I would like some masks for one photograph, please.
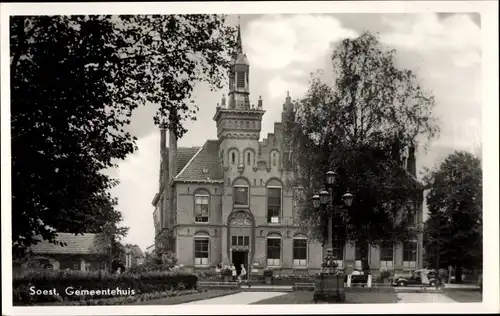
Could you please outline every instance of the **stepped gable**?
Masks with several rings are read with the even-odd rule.
[[[223,180],[223,172],[218,152],[218,140],[208,140],[190,160],[176,177],[175,180]]]

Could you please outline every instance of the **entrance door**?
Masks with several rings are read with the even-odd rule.
[[[232,254],[232,260],[235,267],[237,271],[238,276],[239,275],[241,270],[241,264],[243,264],[248,274],[248,252],[244,251],[233,251]]]

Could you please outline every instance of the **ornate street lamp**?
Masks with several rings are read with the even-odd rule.
[[[342,196],[343,205],[335,205],[335,193],[333,189],[334,185],[336,181],[336,173],[333,171],[328,171],[325,175],[325,180],[328,190],[324,189],[319,192],[319,194],[315,194],[312,198],[313,206],[317,209],[321,207],[326,207],[328,216],[328,235],[326,247],[327,253],[327,257],[331,257],[333,254],[333,242],[332,238],[333,232],[333,218],[334,214],[342,214],[346,212],[346,208],[352,206],[353,201],[354,197],[351,193],[347,192]]]
[[[333,171],[328,171],[326,174],[326,182],[329,186],[333,186],[331,185],[335,184],[336,177],[336,173]]]
[[[320,206],[320,196],[317,194],[315,194],[312,198],[313,203],[313,207],[315,208],[319,208]]]

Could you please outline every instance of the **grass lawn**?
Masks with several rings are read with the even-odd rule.
[[[445,289],[444,294],[450,298],[458,302],[465,303],[471,303],[482,302],[482,294],[480,291],[476,291],[468,290],[467,291],[453,290],[452,289],[448,290]]]
[[[233,294],[240,292],[240,289],[215,289],[200,293],[185,295],[174,297],[170,297],[161,299],[157,299],[132,303],[131,305],[173,305],[208,299]]]
[[[394,291],[367,291],[359,292],[351,291],[345,292],[346,298],[345,303],[350,304],[369,303],[367,304],[382,303],[397,303],[397,297]],[[296,291],[288,294],[256,302],[252,304],[314,304],[313,299],[313,291]],[[317,303],[323,303],[322,301]]]

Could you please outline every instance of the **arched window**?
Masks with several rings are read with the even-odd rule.
[[[210,197],[209,193],[205,190],[198,190],[195,194],[195,222],[198,223],[208,223],[209,221],[209,208],[210,210],[209,203]]]
[[[249,152],[247,152],[247,165],[249,165],[250,167],[251,163],[251,153]]]
[[[231,164],[236,164],[236,156],[235,152],[232,152],[231,155]]]
[[[200,232],[195,234],[194,239],[194,261],[195,259],[194,265],[197,266],[205,266],[209,265],[209,250],[210,238],[208,234],[204,232]]]
[[[280,162],[279,164],[279,153],[275,150],[274,149],[271,153],[271,165],[272,167],[276,167],[279,166]]]
[[[267,217],[268,223],[276,224],[280,224],[282,205],[282,187],[281,182],[275,179],[272,180],[267,183]]]
[[[267,266],[280,266],[281,264],[281,236],[277,234],[271,234],[267,236]]]
[[[294,236],[293,241],[293,265],[296,266],[307,266],[307,248],[308,244],[306,236],[298,235],[299,236]]]
[[[234,183],[233,194],[233,202],[235,206],[248,206],[249,204],[249,185],[247,181],[241,178],[237,179]]]

